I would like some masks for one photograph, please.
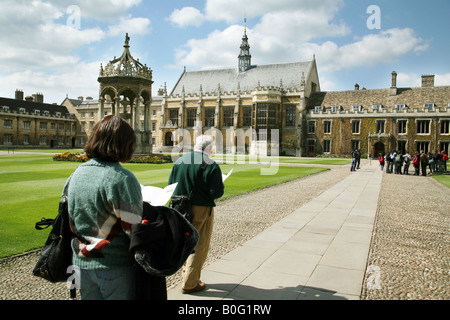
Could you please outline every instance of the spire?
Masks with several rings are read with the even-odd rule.
[[[242,40],[242,42],[240,48],[240,53],[238,57],[239,61],[238,68],[239,68],[239,72],[244,72],[250,69],[251,63],[250,46],[248,42],[248,38],[246,32],[246,19],[245,17],[244,24],[245,24],[244,29],[244,34]]]

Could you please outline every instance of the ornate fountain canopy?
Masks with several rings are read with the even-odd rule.
[[[119,58],[115,58],[108,63],[104,69],[101,64],[99,77],[102,78],[113,77],[117,77],[138,78],[152,81],[152,70],[138,61],[133,58],[129,50],[130,46],[129,44],[130,38],[127,32],[125,40],[124,49],[122,54]]]

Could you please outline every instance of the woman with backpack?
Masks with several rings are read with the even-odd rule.
[[[414,175],[419,175],[420,161],[420,156],[418,151],[416,151],[416,153],[414,157],[412,162],[415,170]]]
[[[380,154],[379,158],[380,168],[381,166],[381,171],[385,170],[384,169],[384,164],[385,162],[384,157],[385,155],[383,151],[383,154]]]

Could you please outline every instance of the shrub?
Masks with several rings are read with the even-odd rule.
[[[171,163],[172,161],[171,157],[163,155],[148,155],[144,156],[137,156],[133,157],[130,163],[147,163],[156,164]],[[90,160],[84,153],[75,153],[65,152],[65,153],[53,155],[53,161],[59,161],[80,162],[86,162]]]

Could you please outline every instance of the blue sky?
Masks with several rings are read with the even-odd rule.
[[[131,54],[153,70],[154,92],[166,83],[170,93],[185,65],[188,70],[223,67],[237,67],[237,58],[244,29],[244,17],[247,17],[247,32],[251,49],[252,63],[257,65],[311,60],[314,54],[318,67],[321,89],[325,91],[352,90],[355,83],[368,89],[386,88],[390,86],[391,71],[398,72],[398,87],[420,86],[421,74],[435,74],[435,85],[450,85],[450,69],[449,56],[450,48],[449,23],[450,0],[413,1],[401,0],[390,1],[342,0],[169,0],[162,1],[126,0],[0,0],[0,96],[13,98],[15,89],[22,89],[26,96],[41,92],[48,103],[61,103],[67,95],[71,98],[91,96],[98,99],[98,84],[97,79],[100,63],[104,65],[115,56],[121,56],[126,32],[130,35]]]

